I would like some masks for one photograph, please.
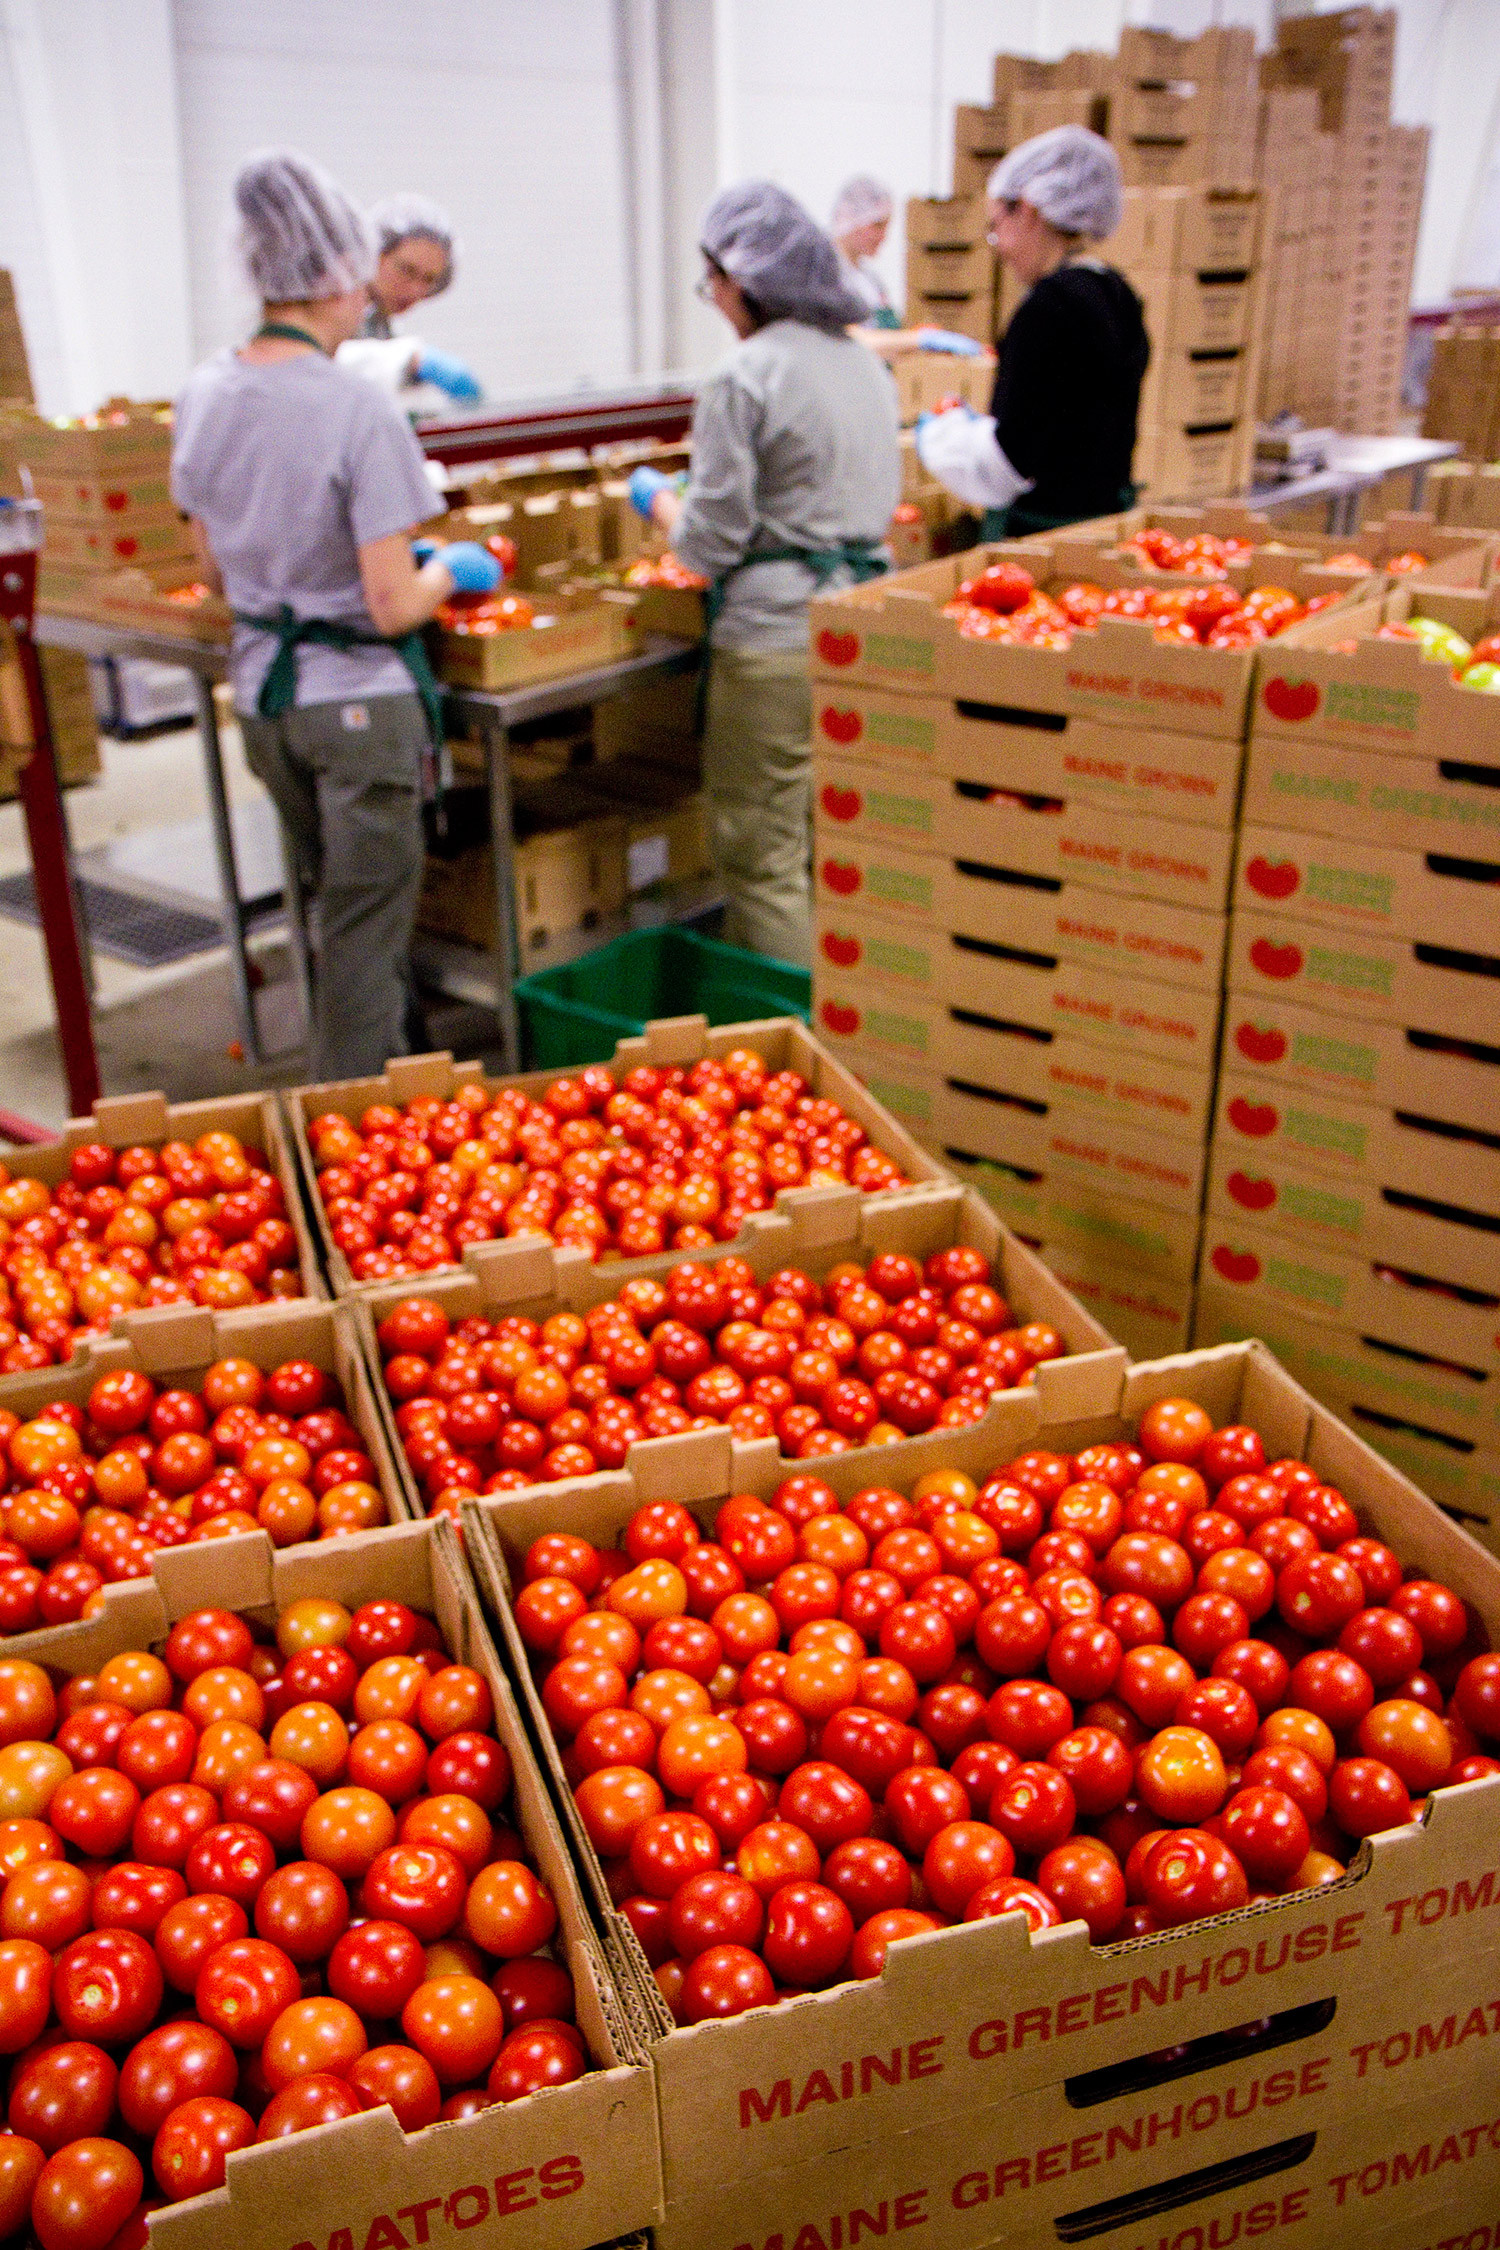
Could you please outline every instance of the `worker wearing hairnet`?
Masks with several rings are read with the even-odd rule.
[[[430,384],[460,404],[479,400],[482,387],[463,362],[393,328],[393,319],[447,290],[453,278],[457,250],[451,221],[440,205],[418,194],[400,194],[377,204],[368,214],[377,252],[367,308],[358,337],[340,348],[340,359],[396,394],[413,385]]]
[[[706,267],[698,292],[721,312],[740,339],[697,396],[690,479],[681,495],[656,471],[641,468],[632,479],[632,500],[668,534],[682,562],[711,580],[711,625],[703,767],[714,859],[727,893],[726,935],[734,942],[798,964],[810,959],[811,696],[807,668],[808,607],[813,594],[857,583],[887,567],[883,541],[900,489],[895,393],[883,366],[847,334],[868,309],[846,286],[833,244],[797,201],[771,182],[751,181],[721,192],[706,214],[700,239]]]
[[[1131,473],[1140,391],[1150,352],[1140,301],[1125,279],[1089,250],[1117,228],[1124,211],[1118,156],[1105,140],[1081,127],[1066,124],[1025,141],[1004,158],[988,179],[989,241],[1028,289],[999,343],[997,374],[989,417],[955,409],[919,424],[916,445],[924,466],[961,500],[985,512],[984,533],[990,539],[1045,530],[1128,507],[1134,498]]]
[[[226,596],[236,616],[230,672],[249,765],[269,790],[280,817],[289,897],[312,902],[316,959],[310,1065],[319,1079],[371,1075],[408,1043],[406,966],[424,863],[422,800],[442,742],[441,712],[419,629],[456,590],[487,592],[499,579],[494,558],[470,542],[441,547],[419,566],[410,540],[435,509],[420,450],[408,424],[379,390],[334,358],[363,320],[375,251],[364,219],[334,180],[295,150],[269,150],[249,159],[234,181],[242,254],[262,304],[262,321],[248,344],[222,352],[193,373],[176,404],[172,482],[176,503],[190,515],[206,579]]]
[[[894,331],[900,324],[874,261],[885,239],[894,208],[890,190],[873,177],[859,175],[844,183],[834,203],[829,230],[839,254],[842,278],[852,294],[866,302],[866,323]]]

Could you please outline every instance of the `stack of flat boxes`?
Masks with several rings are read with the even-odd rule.
[[[814,1027],[915,1133],[977,1187],[1138,1357],[1187,1344],[1212,1093],[1249,656],[1162,646],[1147,629],[1112,619],[1063,654],[965,640],[937,611],[978,556],[888,578],[872,604],[820,603],[814,621]],[[1045,580],[1048,557],[1034,548],[1023,558]]]
[[[1397,427],[1409,297],[1429,142],[1426,129],[1391,125],[1395,11],[1361,7],[1330,14],[1287,17],[1278,25],[1277,48],[1260,64],[1263,87],[1313,90],[1320,104],[1320,143],[1332,139],[1332,186],[1326,267],[1313,283],[1331,299],[1329,319],[1320,317],[1306,344],[1309,356],[1328,355],[1330,419],[1341,428],[1379,433]],[[1320,170],[1331,152],[1321,149]]]
[[[1328,279],[1334,136],[1321,133],[1319,99],[1312,89],[1280,88],[1265,93],[1261,99],[1258,180],[1264,206],[1259,253],[1264,274],[1263,341],[1255,408],[1263,421],[1292,410],[1311,426],[1326,424],[1332,410],[1332,302]]]
[[[1140,402],[1134,478],[1149,498],[1198,499],[1234,493],[1248,484],[1254,449],[1254,412],[1260,339],[1256,266],[1261,199],[1253,193],[1202,187],[1127,189],[1125,219],[1110,245],[1110,260],[1130,279],[1142,298],[1153,352]]]
[[[141,571],[161,588],[195,579],[197,568],[188,524],[173,503],[170,490],[171,425],[163,409],[112,399],[88,423],[59,425],[23,408],[6,410],[0,418],[0,451],[28,472],[45,513],[45,537],[39,584],[40,598],[84,607],[101,580],[127,570]]]
[[[1500,700],[1462,688],[1410,645],[1373,638],[1382,619],[1425,612],[1473,638],[1500,626],[1500,594],[1493,588],[1407,587],[1298,628],[1279,661],[1263,662],[1257,682],[1233,904],[1226,1010],[1198,1306],[1198,1341],[1257,1334],[1279,1352],[1311,1389],[1500,1550],[1500,1094],[1495,997],[1500,961]]]
[[[1190,40],[1143,27],[1122,29],[1109,92],[1109,136],[1118,151],[1126,186],[1211,186],[1250,191],[1255,185],[1258,92],[1253,32],[1245,28],[1219,27]]]
[[[930,325],[944,328],[990,346],[996,331],[996,257],[988,242],[986,206],[982,191],[945,198],[911,198],[907,206],[907,326]]]
[[[1457,441],[1473,463],[1492,462],[1500,452],[1500,328],[1456,322],[1440,330],[1435,338],[1422,426],[1425,435]],[[1450,520],[1474,520],[1464,514]]]

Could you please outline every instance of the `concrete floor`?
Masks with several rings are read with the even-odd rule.
[[[105,1094],[160,1089],[173,1101],[297,1084],[307,1079],[301,1018],[286,941],[274,925],[250,942],[264,981],[258,1000],[266,1062],[252,1065],[234,1053],[238,1035],[225,952],[217,950],[149,971],[96,954],[95,1038]],[[130,743],[101,738],[103,778],[67,792],[65,803],[77,855],[207,816],[206,796],[197,731],[185,729]],[[67,1121],[69,1105],[55,1031],[52,994],[40,932],[0,915],[0,1108],[53,1129]],[[19,804],[0,804],[0,876],[30,865]],[[237,729],[222,732],[227,785],[232,806],[263,796],[245,766]],[[431,1014],[432,1041],[475,1053],[474,1023],[464,1011]],[[209,900],[187,901],[212,913]]]

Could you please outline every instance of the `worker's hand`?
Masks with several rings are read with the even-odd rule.
[[[456,402],[471,403],[479,400],[483,393],[475,377],[463,363],[453,356],[424,347],[415,362],[414,373],[417,381],[429,383],[443,390]]]
[[[411,553],[414,561],[420,569],[438,553],[437,543],[433,538],[417,538],[411,542]]]
[[[435,559],[446,567],[452,577],[455,591],[476,594],[489,593],[499,584],[502,574],[498,559],[475,541],[449,543],[435,550]]]
[[[659,470],[643,464],[633,471],[628,484],[628,495],[631,505],[642,518],[649,522],[654,520],[654,504],[658,494],[674,490],[673,481]]]
[[[921,349],[925,351],[963,357],[980,357],[984,355],[984,346],[974,339],[960,333],[943,329],[923,327],[915,332]]]

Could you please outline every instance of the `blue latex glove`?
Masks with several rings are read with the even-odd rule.
[[[960,333],[936,328],[924,328],[917,331],[921,350],[965,357],[983,357],[984,347],[974,339]]]
[[[465,541],[449,544],[436,549],[436,559],[447,567],[453,577],[455,591],[479,594],[491,592],[499,583],[502,575],[500,563],[487,549],[474,542]]]
[[[676,489],[673,480],[658,470],[642,464],[633,471],[628,484],[628,495],[631,505],[642,518],[651,522],[654,501],[659,493]]]
[[[480,384],[463,363],[451,355],[427,348],[416,361],[414,373],[418,381],[430,383],[444,391],[457,402],[469,403],[478,401],[482,395]]]
[[[438,551],[437,542],[430,538],[419,538],[411,542],[411,552],[414,560],[419,568],[425,565]]]

